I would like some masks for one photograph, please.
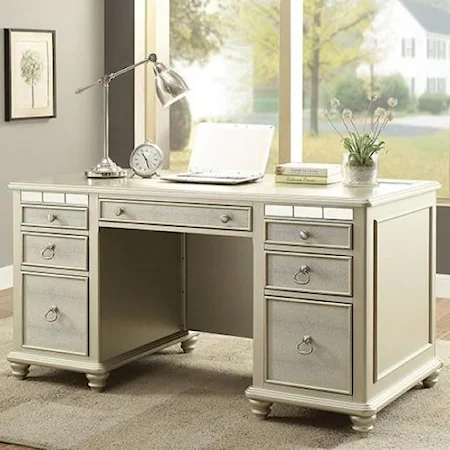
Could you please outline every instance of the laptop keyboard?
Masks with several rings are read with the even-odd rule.
[[[185,173],[177,174],[177,177],[184,178],[191,178],[202,179],[200,178],[209,179],[230,179],[235,180],[246,179],[250,177],[248,175],[236,174],[211,173],[197,173],[193,172],[191,173]]]

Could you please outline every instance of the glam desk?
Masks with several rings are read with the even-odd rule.
[[[220,333],[253,338],[253,384],[246,391],[253,413],[265,419],[274,401],[349,414],[356,432],[368,434],[379,410],[421,381],[426,388],[435,385],[442,364],[435,352],[435,221],[437,183],[422,181],[385,181],[375,188],[346,188],[339,184],[327,186],[296,186],[275,184],[272,175],[257,183],[238,186],[190,185],[143,179],[87,180],[80,174],[12,184],[14,207],[14,344],[8,356],[15,377],[25,379],[32,364],[86,373],[91,390],[104,390],[110,370],[179,342],[184,353],[194,350],[199,331]]]

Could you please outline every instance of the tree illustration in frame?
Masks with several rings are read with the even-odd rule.
[[[5,117],[7,121],[13,120],[39,118],[56,118],[56,91],[55,68],[55,32],[47,30],[29,30],[5,29]]]
[[[31,86],[31,96],[32,108],[35,108],[35,87],[37,83],[41,80],[44,68],[44,65],[40,57],[40,53],[32,49],[28,49],[22,54],[20,66],[21,68],[21,74],[26,83]]]

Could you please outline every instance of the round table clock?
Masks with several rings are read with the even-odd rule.
[[[145,178],[149,178],[156,174],[156,173],[162,166],[164,162],[164,155],[162,149],[148,139],[144,143],[136,147],[131,153],[129,161],[129,165],[136,175]]]

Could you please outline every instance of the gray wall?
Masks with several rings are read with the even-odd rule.
[[[102,142],[102,115],[101,88],[92,89],[79,96],[74,95],[74,90],[79,86],[91,83],[104,73],[104,0],[0,0],[0,208],[0,268],[12,264],[12,240],[11,235],[12,221],[11,194],[7,187],[8,181],[33,178],[57,172],[77,172],[90,167],[100,159]],[[4,55],[3,28],[28,28],[56,30],[56,72],[57,94],[57,118],[48,120],[34,120],[11,122],[4,122],[4,74],[3,67]]]
[[[110,105],[111,109],[110,120],[110,154],[113,160],[122,167],[129,167],[129,156],[134,146],[134,72],[130,72],[116,79],[111,83],[110,94]],[[134,63],[134,0],[105,0],[105,71],[109,73],[116,71]]]

